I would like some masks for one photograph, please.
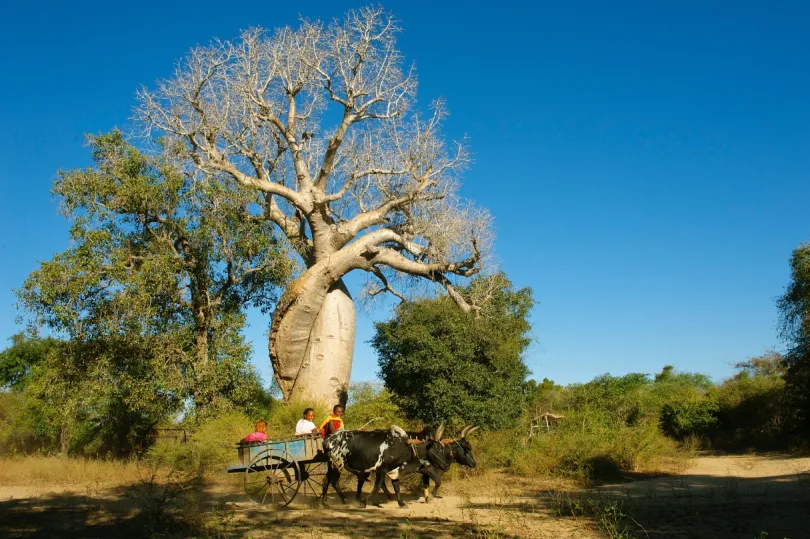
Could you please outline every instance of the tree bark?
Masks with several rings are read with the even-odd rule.
[[[196,361],[198,367],[206,366],[208,362],[209,357],[208,334],[207,328],[198,326],[195,331]]]
[[[356,314],[353,300],[342,281],[338,281],[327,294],[322,307],[312,327],[310,341],[305,353],[302,365],[291,394],[291,400],[300,402],[307,401],[331,406],[339,403],[345,406],[347,397],[352,365],[356,322]]]
[[[326,264],[316,264],[295,281],[283,296],[275,313],[270,331],[269,348],[275,376],[286,402],[295,399],[309,400],[319,404],[345,403],[350,376],[356,324],[354,302],[341,279],[336,279]]]

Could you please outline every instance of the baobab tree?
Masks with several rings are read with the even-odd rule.
[[[274,311],[269,334],[269,352],[276,379],[286,400],[304,398],[330,401],[345,394],[350,376],[355,330],[355,303],[341,278],[355,269],[368,272],[368,295],[388,292],[403,300],[417,292],[419,280],[443,288],[463,310],[476,309],[475,302],[459,293],[453,282],[480,272],[492,241],[490,214],[457,196],[459,174],[470,161],[464,142],[445,143],[440,130],[447,111],[441,101],[434,102],[426,115],[416,107],[416,74],[396,48],[397,22],[380,8],[364,8],[330,24],[304,21],[296,28],[285,27],[271,33],[260,29],[245,30],[237,41],[219,41],[193,49],[179,65],[173,77],[140,92],[136,116],[149,136],[156,136],[189,166],[187,171],[253,188],[263,193],[263,208],[255,209],[278,227],[302,263],[302,271],[286,288]]]

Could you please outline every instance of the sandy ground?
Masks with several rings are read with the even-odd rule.
[[[608,513],[561,510],[561,500],[589,499],[593,507],[618,507],[625,516],[618,524],[634,537],[679,538],[810,538],[810,458],[795,458],[784,455],[732,456],[711,456],[698,457],[682,474],[654,478],[638,476],[631,481],[577,493],[560,493],[543,482],[496,475],[468,479],[451,484],[446,497],[426,503],[415,494],[405,495],[408,506],[400,509],[395,502],[386,501],[379,507],[344,506],[330,493],[328,509],[311,507],[309,498],[301,496],[287,509],[273,510],[245,502],[237,484],[209,485],[200,506],[204,507],[205,523],[189,528],[187,518],[183,527],[160,532],[164,536],[299,537],[503,537],[578,538],[606,537],[605,526],[598,523]],[[153,528],[143,517],[135,500],[114,490],[33,488],[24,486],[0,487],[0,537],[140,537]]]
[[[810,538],[810,457],[793,457],[782,454],[765,455],[746,455],[704,456],[693,460],[691,467],[677,475],[644,479],[616,485],[607,485],[594,490],[596,494],[622,500],[624,511],[636,520],[631,527],[637,537],[664,537],[790,539]]]

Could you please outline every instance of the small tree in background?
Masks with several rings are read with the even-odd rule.
[[[515,291],[510,281],[501,273],[490,277],[473,279],[469,288],[489,289],[489,298],[479,316],[458,309],[451,299],[445,297],[400,304],[392,321],[376,323],[376,333],[371,342],[379,355],[380,373],[386,386],[394,395],[395,402],[409,415],[426,423],[444,422],[451,425],[470,423],[496,429],[512,426],[520,416],[526,404],[526,377],[529,372],[522,357],[530,343],[528,315],[534,304],[530,287]]]
[[[777,302],[781,317],[781,335],[788,345],[785,361],[787,368],[785,378],[790,395],[798,409],[806,431],[810,431],[810,244],[804,243],[793,251],[790,261],[791,273],[791,280],[784,293]]]

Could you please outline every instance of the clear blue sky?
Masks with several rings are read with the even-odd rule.
[[[564,383],[583,381],[601,373],[654,372],[667,364],[720,377],[730,374],[729,364],[779,345],[774,300],[787,284],[789,252],[810,235],[810,3],[798,2],[658,2],[409,2],[387,2],[404,26],[400,49],[418,66],[421,101],[445,97],[452,113],[446,128],[452,138],[468,133],[476,162],[465,178],[463,194],[488,207],[495,216],[501,265],[518,285],[532,286],[538,303],[532,318],[538,342],[527,358],[534,375]],[[170,75],[177,60],[193,45],[235,37],[241,27],[294,25],[298,15],[329,19],[363,3],[197,2],[17,2],[6,4],[0,24],[0,182],[0,339],[18,331],[12,291],[39,262],[68,247],[67,228],[48,193],[57,169],[88,165],[82,134],[126,126],[137,87]],[[377,360],[366,342],[372,334],[372,321],[389,315],[383,310],[360,317],[353,380],[373,379]],[[255,362],[266,379],[270,377],[264,334],[269,320],[251,312],[248,336],[255,344]]]

